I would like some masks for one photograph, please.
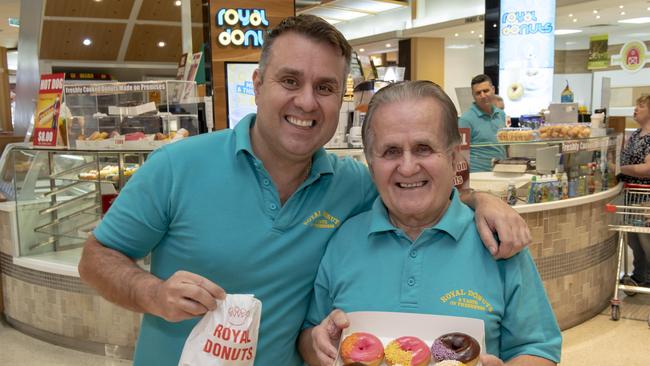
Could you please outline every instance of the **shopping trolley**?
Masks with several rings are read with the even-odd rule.
[[[618,254],[616,280],[614,291],[614,295],[611,301],[611,320],[619,320],[620,316],[620,306],[621,302],[618,296],[618,291],[621,290],[628,296],[633,296],[638,293],[650,294],[650,288],[638,286],[628,274],[627,257],[627,237],[628,233],[641,233],[650,234],[650,185],[634,184],[625,184],[623,188],[623,194],[617,197],[613,202],[605,206],[606,211],[613,214],[609,226],[610,230],[619,231]],[[624,273],[622,279],[619,279],[621,271],[621,265],[623,265]],[[650,326],[650,314],[647,321]]]

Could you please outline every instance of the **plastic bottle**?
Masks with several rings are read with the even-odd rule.
[[[561,196],[560,194],[561,199],[565,199],[569,198],[568,180],[567,175],[566,173],[563,173],[561,179]]]
[[[512,206],[516,205],[517,201],[517,192],[516,187],[513,181],[508,182],[507,193],[507,203],[511,206]]]
[[[533,176],[531,179],[528,196],[528,198],[527,202],[531,204],[534,203],[537,195],[538,188],[537,177]]]
[[[573,103],[574,99],[574,95],[569,86],[568,80],[566,80],[566,85],[564,89],[561,93],[561,103]]]
[[[571,198],[576,197],[577,193],[577,186],[578,180],[575,178],[573,178],[568,181],[568,197]]]
[[[588,183],[587,189],[588,187],[588,194],[592,194],[595,193],[596,189],[596,184],[595,179],[596,181],[595,172],[595,164],[590,164],[590,173],[587,177]]]
[[[582,175],[578,177],[577,190],[577,196],[582,196],[586,195],[587,191],[587,181],[586,176]]]

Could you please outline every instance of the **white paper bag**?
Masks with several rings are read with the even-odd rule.
[[[178,366],[253,366],[256,352],[262,304],[260,300],[255,299],[253,295],[232,295],[228,294],[225,300],[218,300],[218,308],[205,314],[189,335],[185,343]]]

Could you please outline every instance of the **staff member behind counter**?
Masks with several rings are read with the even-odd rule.
[[[459,118],[459,127],[464,128],[470,128],[471,140],[471,145],[482,143],[498,143],[496,136],[498,130],[505,127],[505,122],[506,116],[504,111],[498,108],[493,105],[493,99],[495,91],[491,78],[483,73],[474,77],[471,81],[471,85],[474,102],[470,108]],[[491,163],[492,159],[502,159],[506,157],[506,153],[504,147],[500,146],[494,146],[476,147],[470,146],[470,172],[491,171]]]

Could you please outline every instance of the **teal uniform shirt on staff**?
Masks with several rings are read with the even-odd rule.
[[[528,248],[509,259],[496,261],[481,243],[474,221],[473,211],[458,200],[458,192],[454,189],[449,207],[439,222],[431,228],[425,229],[414,242],[391,224],[384,203],[378,197],[371,210],[349,219],[332,238],[319,269],[315,284],[315,290],[305,326],[315,326],[335,308],[346,312],[363,311],[382,311],[458,316],[484,320],[487,352],[507,360],[521,354],[534,355],[559,362],[561,347],[561,334]]]
[[[198,136],[170,144],[155,151],[125,186],[94,233],[99,242],[132,258],[141,258],[151,252],[151,273],[164,280],[179,270],[189,271],[208,278],[231,294],[253,294],[262,301],[262,310],[259,340],[255,365],[302,365],[295,343],[308,308],[317,269],[329,239],[345,219],[370,208],[377,194],[365,165],[348,158],[341,159],[320,150],[313,157],[310,175],[283,206],[270,175],[253,153],[249,133],[256,115],[249,115],[238,124],[235,129]],[[172,323],[146,313],[142,321],[134,359],[134,365],[177,365],[185,340],[200,317],[176,323]]]
[[[492,113],[488,114],[477,107],[476,103],[472,103],[471,107],[459,119],[459,128],[470,128],[471,139],[470,144],[470,172],[492,171],[491,162],[492,158],[498,159],[502,159],[506,157],[505,147],[500,146],[496,146],[474,147],[473,144],[494,143],[498,143],[496,136],[499,129],[505,127],[505,120],[506,116],[504,111],[496,107],[492,106]]]

